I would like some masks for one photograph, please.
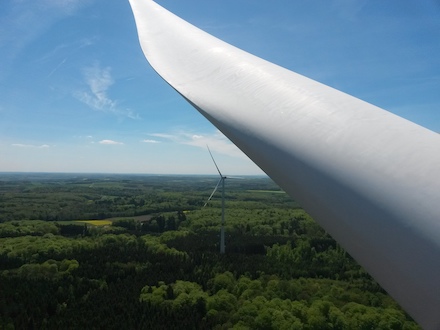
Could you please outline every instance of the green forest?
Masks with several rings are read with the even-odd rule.
[[[217,192],[209,202],[203,207],[218,180],[218,176],[181,176],[78,174],[0,173],[0,329],[331,329],[421,329],[399,306],[302,208],[267,177],[248,177],[226,181],[225,198],[226,254],[219,254],[219,243],[221,215],[221,192]]]

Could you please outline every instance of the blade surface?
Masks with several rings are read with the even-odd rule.
[[[329,233],[396,299],[409,314],[426,329],[440,329],[440,138],[438,134],[358,99],[242,51],[198,29],[149,0],[130,0],[134,14],[141,46],[147,59],[159,75],[242,150],[284,190],[299,202],[324,229]]]

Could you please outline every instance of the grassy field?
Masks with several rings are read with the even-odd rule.
[[[112,225],[112,221],[108,220],[78,220],[73,222],[80,223],[85,223],[96,226],[105,226]]]
[[[80,225],[85,223],[90,225],[97,226],[111,226],[113,222],[113,221],[123,219],[127,219],[125,218],[132,219],[138,221],[146,221],[150,220],[152,216],[150,215],[141,215],[143,216],[123,217],[117,217],[100,220],[79,220],[61,221],[57,221],[58,223],[67,225],[68,224],[76,224]]]

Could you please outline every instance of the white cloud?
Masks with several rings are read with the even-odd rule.
[[[129,109],[122,109],[118,106],[117,101],[111,99],[107,94],[109,88],[114,84],[114,80],[111,75],[111,67],[101,68],[99,64],[95,64],[94,66],[88,67],[83,70],[84,79],[89,88],[89,91],[82,91],[75,94],[78,99],[93,109],[101,111],[108,112],[128,117],[133,119],[137,119],[140,117]]]
[[[235,157],[247,159],[247,156],[240,150],[228,139],[218,130],[213,133],[197,134],[189,132],[185,132],[181,131],[173,134],[165,133],[158,133],[148,134],[151,136],[160,138],[179,144],[183,144],[205,149],[209,146],[210,150],[215,153],[219,153],[230,156]]]
[[[101,110],[104,108],[112,108],[116,106],[116,102],[111,100],[107,96],[107,90],[114,82],[113,78],[112,78],[110,73],[111,69],[109,67],[101,69],[97,64],[95,66],[84,69],[84,76],[87,83],[90,89],[91,94],[87,93],[84,93],[84,99],[83,101],[92,107]]]
[[[113,140],[104,139],[104,140],[99,141],[99,144],[110,145],[123,145],[123,143],[122,142],[118,142]]]
[[[11,146],[22,148],[26,148],[43,149],[50,148],[50,146],[46,144],[40,145],[35,145],[25,144],[15,143]]]
[[[151,143],[156,144],[154,143],[159,143],[161,142],[156,140],[150,139],[145,139],[140,142],[147,143]]]
[[[173,140],[175,137],[176,136],[172,134],[158,133],[153,133],[148,135],[150,135],[150,136],[166,139]]]

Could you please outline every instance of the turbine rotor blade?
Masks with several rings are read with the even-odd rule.
[[[220,172],[219,168],[216,163],[214,158],[210,150],[208,144],[207,146],[208,150],[211,157],[218,172],[221,178],[222,177],[223,177],[222,173]]]
[[[203,207],[206,207],[207,204],[211,199],[217,190],[220,184],[224,178],[222,177],[218,182],[211,194],[207,200]]]
[[[407,312],[426,330],[440,330],[440,221],[440,152],[440,135],[361,100],[252,55],[222,41],[191,25],[150,0],[129,0],[134,14],[141,46],[147,59],[160,76],[221,131],[285,191],[301,204],[304,209],[352,255]]]

